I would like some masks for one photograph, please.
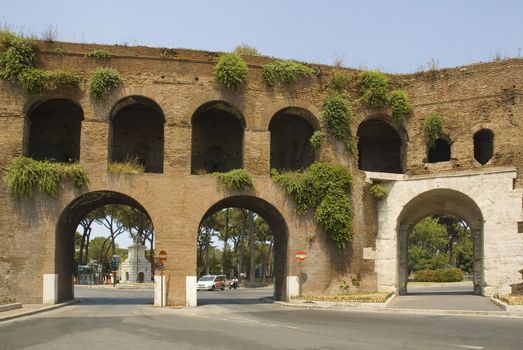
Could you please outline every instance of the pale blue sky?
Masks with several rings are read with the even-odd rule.
[[[307,62],[332,64],[335,56],[342,58],[345,66],[378,69],[388,72],[412,72],[436,59],[441,67],[455,66],[490,60],[497,56],[523,57],[523,0],[383,0],[379,1],[305,0],[220,0],[181,1],[177,0],[138,1],[134,0],[92,0],[88,1],[62,0],[0,0],[0,22],[5,23],[16,31],[40,34],[44,26],[54,26],[58,31],[58,39],[65,41],[138,45],[218,51],[229,51],[242,42],[253,46],[266,55],[302,60]]]

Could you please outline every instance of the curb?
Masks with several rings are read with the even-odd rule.
[[[23,311],[19,313],[12,315],[0,317],[0,322],[8,321],[11,320],[44,312],[53,310],[66,306],[78,303],[81,300],[77,299],[74,299],[69,301],[57,304],[55,304],[32,310],[24,312]]]
[[[16,303],[12,303],[8,304],[0,305],[0,312],[8,311],[16,309],[22,308],[22,303],[18,302]]]
[[[335,305],[315,304],[301,304],[278,301],[274,301],[274,304],[276,304],[287,307],[307,309],[318,309],[348,312],[362,312],[367,313],[371,312],[376,313],[413,315],[435,315],[458,316],[473,316],[496,317],[502,317],[523,318],[523,313],[519,312],[503,311],[488,311],[466,310],[450,310],[428,309],[411,309],[389,308],[381,306],[375,307],[371,305],[364,307],[349,305],[343,305],[339,303]]]

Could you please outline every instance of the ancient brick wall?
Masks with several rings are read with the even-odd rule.
[[[249,71],[247,85],[237,93],[228,92],[219,86],[214,76],[213,65],[218,54],[199,51],[154,49],[139,47],[102,47],[114,53],[114,58],[103,60],[85,57],[86,53],[103,46],[81,44],[41,43],[38,64],[42,68],[70,68],[78,70],[86,79],[95,68],[103,65],[117,68],[124,77],[124,84],[99,103],[89,99],[86,80],[79,90],[54,91],[30,95],[12,83],[0,80],[0,167],[4,168],[12,158],[27,152],[28,133],[27,114],[35,103],[52,98],[68,99],[80,105],[84,114],[81,132],[80,161],[87,170],[91,181],[86,191],[113,191],[127,195],[142,205],[153,219],[157,236],[156,249],[168,250],[170,257],[166,272],[169,277],[169,304],[185,304],[185,276],[195,275],[197,227],[208,209],[224,198],[236,195],[246,195],[259,198],[275,207],[286,221],[288,240],[285,259],[286,275],[297,275],[297,268],[292,256],[296,249],[307,249],[309,256],[303,270],[308,275],[302,291],[307,294],[338,292],[339,282],[360,276],[364,290],[376,289],[375,261],[363,258],[363,247],[374,247],[377,231],[377,201],[370,195],[364,172],[358,169],[357,155],[350,158],[342,145],[329,138],[316,159],[325,162],[337,162],[348,166],[353,170],[354,236],[351,248],[341,254],[315,225],[313,215],[300,216],[295,213],[292,201],[270,179],[270,138],[269,125],[271,118],[284,108],[298,107],[308,111],[321,123],[321,108],[331,67],[317,66],[322,73],[290,87],[281,85],[269,89],[261,79],[260,64],[271,62],[269,58],[248,56]],[[522,188],[521,158],[523,60],[509,60],[425,73],[391,76],[392,85],[403,88],[414,105],[414,114],[399,129],[404,129],[404,173],[409,174],[446,173],[456,170],[514,166],[518,171],[517,186]],[[62,257],[55,257],[56,227],[63,209],[81,194],[66,184],[57,198],[14,199],[2,181],[0,188],[0,297],[13,294],[20,301],[41,302],[43,273],[54,273]],[[243,141],[243,167],[256,176],[254,191],[242,193],[230,193],[222,189],[211,175],[191,175],[192,116],[199,107],[211,101],[223,101],[237,109],[245,121]],[[164,135],[163,173],[113,174],[107,172],[110,146],[110,117],[113,107],[123,98],[135,95],[146,97],[158,104],[165,118]],[[444,131],[452,143],[450,162],[426,164],[427,148],[422,129],[424,116],[432,112],[440,112],[445,120]],[[353,79],[350,93],[353,112],[352,130],[355,135],[361,122],[369,118],[379,118],[392,123],[389,111],[364,108],[358,102],[357,79]],[[495,134],[493,159],[483,166],[474,160],[473,133],[482,128],[492,129]],[[358,71],[346,70],[355,77]]]

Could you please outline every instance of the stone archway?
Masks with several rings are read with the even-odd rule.
[[[422,219],[431,215],[436,215],[449,214],[465,220],[471,229],[473,241],[473,285],[474,293],[478,295],[483,295],[483,216],[479,207],[470,197],[458,191],[447,189],[434,189],[425,192],[417,196],[408,202],[404,207],[398,219],[398,293],[401,295],[407,294],[408,268],[408,240],[409,234],[415,225]]]
[[[81,219],[93,210],[105,205],[112,204],[117,204],[128,205],[142,211],[145,215],[150,216],[143,206],[134,199],[124,194],[112,191],[96,191],[87,193],[81,195],[69,203],[63,210],[58,220],[56,227],[54,257],[54,274],[48,274],[44,275],[44,284],[43,297],[44,303],[54,303],[66,301],[74,298],[73,285],[72,281],[73,273],[74,247],[74,233]]]
[[[518,224],[521,220],[521,191],[513,188],[513,181],[516,177],[516,172],[512,169],[496,169],[473,173],[469,172],[454,173],[444,176],[434,175],[379,179],[389,190],[387,198],[378,204],[378,227],[375,250],[371,247],[364,249],[364,258],[375,260],[375,268],[378,290],[402,294],[406,292],[406,271],[403,267],[407,261],[407,240],[409,230],[421,219],[429,215],[446,213],[464,219],[469,225],[474,234],[474,254],[475,258],[474,269],[474,289],[477,294],[491,296],[497,293],[506,294],[510,293],[510,285],[516,283],[520,280],[518,272],[523,264],[520,248],[523,244],[521,236],[518,232]]]
[[[271,229],[274,239],[274,299],[278,301],[286,300],[287,296],[287,263],[288,231],[287,224],[282,214],[270,203],[260,198],[247,195],[238,195],[225,198],[212,205],[203,216],[202,221],[210,215],[222,209],[234,207],[247,209],[258,214],[264,219]]]

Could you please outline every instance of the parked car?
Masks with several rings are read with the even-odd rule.
[[[219,289],[223,290],[225,289],[226,281],[226,276],[224,275],[205,275],[200,278],[197,283],[197,290],[212,290]]]

